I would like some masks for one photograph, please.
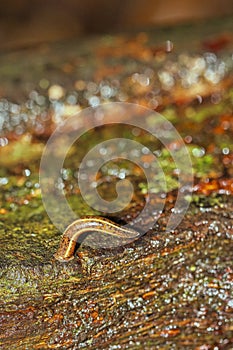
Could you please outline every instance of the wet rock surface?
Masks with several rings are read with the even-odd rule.
[[[1,221],[0,226],[1,246],[0,259],[1,277],[0,312],[1,334],[0,343],[2,349],[182,349],[230,349],[233,345],[233,198],[233,170],[232,65],[232,17],[203,24],[127,35],[102,37],[84,42],[69,42],[1,55],[0,146],[0,209]],[[81,244],[74,259],[68,263],[60,263],[53,258],[62,234],[48,218],[42,203],[38,173],[40,158],[45,144],[55,127],[74,113],[86,107],[109,101],[121,101],[138,103],[158,111],[170,120],[184,139],[193,163],[194,173],[194,186],[185,199],[191,203],[180,225],[174,231],[166,232],[166,224],[173,210],[179,185],[176,168],[167,149],[148,135],[136,133],[141,142],[156,152],[165,173],[167,188],[160,186],[159,180],[151,191],[154,204],[166,197],[165,209],[156,222],[156,215],[150,218],[153,226],[146,234],[128,245],[112,249],[94,249]],[[148,190],[145,177],[138,167],[123,161],[111,162],[100,170],[97,183],[100,192],[109,199],[115,198],[115,185],[123,176],[135,184],[135,193],[130,205],[113,219],[127,222],[136,217],[143,207]],[[102,138],[116,137],[123,129],[92,131],[91,136],[83,136],[67,158],[56,191],[64,190],[72,209],[82,215],[94,215],[99,213],[89,208],[82,198],[77,183],[77,164],[85,153]],[[124,130],[125,137],[133,138],[136,131]],[[141,157],[145,163],[151,160],[144,152]],[[189,43],[183,33],[190,33]]]

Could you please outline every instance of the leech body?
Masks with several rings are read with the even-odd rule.
[[[140,234],[136,231],[130,228],[122,227],[108,219],[102,217],[96,216],[88,216],[79,219],[75,221],[66,228],[61,239],[60,245],[57,251],[54,256],[58,261],[65,262],[73,259],[76,245],[80,237],[84,234],[88,232],[96,232],[103,233],[118,237],[118,238],[131,239],[138,237]]]

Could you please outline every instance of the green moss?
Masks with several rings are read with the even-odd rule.
[[[227,111],[228,111],[229,105],[225,99],[224,100],[218,104],[200,105],[198,108],[197,106],[194,110],[194,107],[190,107],[186,109],[186,117],[189,119],[198,123],[200,123],[204,122],[207,118],[220,115]]]
[[[179,119],[177,114],[177,110],[173,107],[170,106],[170,107],[164,109],[162,113],[163,116],[168,120],[173,123],[176,123],[178,120]]]
[[[194,145],[190,145],[186,147],[189,151],[192,162],[194,172],[194,176],[198,177],[199,178],[204,178],[209,176],[213,176],[213,174],[217,174],[221,173],[222,169],[222,166],[217,157],[205,152],[205,151],[202,147]]]
[[[225,202],[224,196],[219,195],[215,193],[211,194],[212,195],[207,196],[200,194],[193,194],[191,198],[191,203],[195,204],[196,207],[212,207],[216,206],[220,208],[222,208],[224,205],[224,200]]]

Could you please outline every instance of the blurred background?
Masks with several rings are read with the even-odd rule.
[[[111,33],[115,32],[150,28],[156,25],[171,24],[183,22],[202,20],[207,20],[211,17],[217,17],[233,13],[233,0],[126,0],[122,1],[116,0],[48,0],[44,1],[38,0],[6,0],[1,1],[0,22],[0,44],[2,49],[6,48],[30,46],[38,43],[54,41],[66,38],[103,33]]]

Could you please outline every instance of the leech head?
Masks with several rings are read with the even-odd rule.
[[[64,234],[63,234],[62,238],[60,242],[60,245],[57,251],[54,255],[55,259],[61,262],[67,262],[73,259],[74,257],[74,253],[76,246],[76,242],[72,241],[69,237]]]
[[[62,257],[62,256],[57,254],[56,252],[54,255],[54,258],[60,262],[68,262],[74,259],[74,256],[68,257],[70,258]]]

